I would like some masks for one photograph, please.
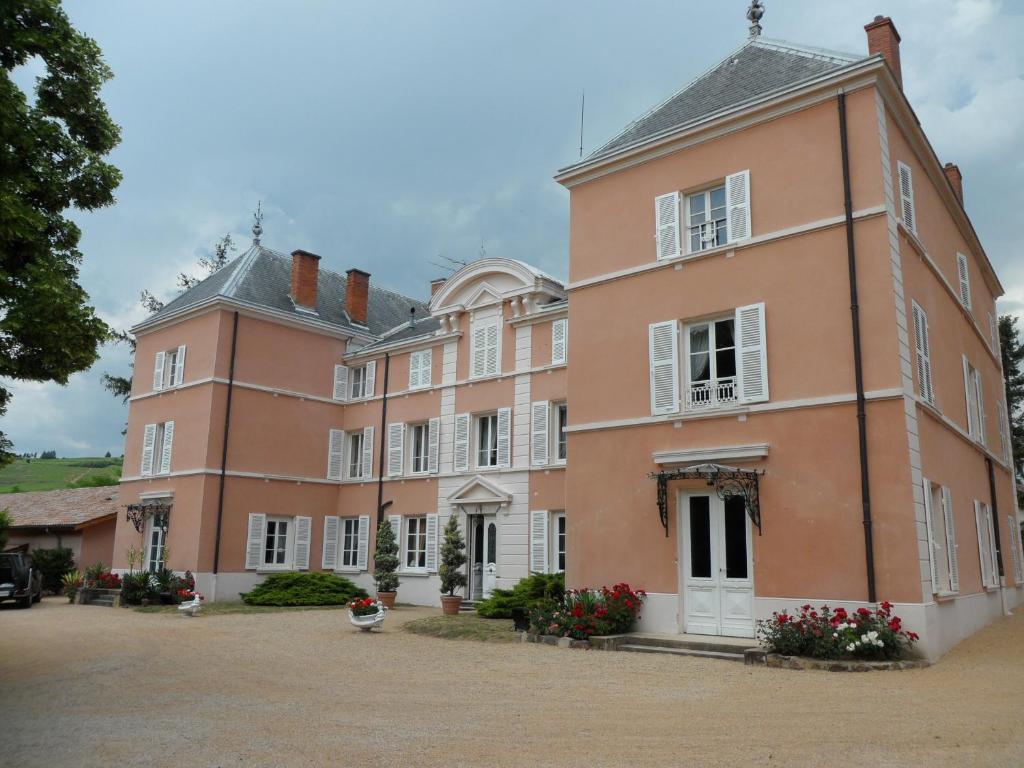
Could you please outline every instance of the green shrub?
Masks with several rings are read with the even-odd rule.
[[[511,590],[495,589],[490,598],[480,602],[477,607],[477,614],[485,618],[512,618],[512,611],[518,608],[528,611],[536,606],[544,604],[557,604],[561,602],[565,591],[564,580],[564,573],[546,574],[536,573],[519,581]]]
[[[156,581],[152,574],[146,571],[138,571],[123,576],[121,589],[123,601],[131,605],[140,605],[144,599],[155,601],[159,599],[159,593]]]
[[[285,606],[344,605],[357,598],[364,598],[368,596],[365,591],[347,579],[330,573],[322,572],[289,572],[270,575],[250,591],[240,595],[245,603],[250,605]]]
[[[466,563],[465,544],[458,525],[457,517],[453,514],[449,519],[443,533],[443,541],[441,549],[441,561],[439,569],[439,574],[441,582],[441,593],[444,595],[455,596],[455,590],[466,586],[467,581],[466,576],[460,569]]]
[[[398,589],[399,581],[397,570],[399,565],[397,536],[399,532],[393,530],[389,520],[385,518],[378,526],[374,559],[374,572],[373,576],[378,594],[382,592],[393,592]]]
[[[70,487],[77,488],[87,488],[113,486],[119,484],[119,480],[111,475],[99,474],[80,479],[72,483]]]
[[[65,574],[62,578],[62,582],[64,593],[68,598],[69,602],[74,602],[77,593],[81,587],[83,582],[83,576],[81,572],[76,569]]]
[[[70,549],[58,547],[51,549],[36,549],[32,550],[33,567],[40,572],[42,579],[42,587],[44,591],[54,594],[59,594],[63,588],[62,576],[75,569],[74,556]]]
[[[68,462],[67,466],[85,468],[106,468],[112,466],[118,466],[121,462],[117,460],[109,459],[86,459]]]

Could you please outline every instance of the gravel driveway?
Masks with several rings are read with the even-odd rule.
[[[184,619],[174,616],[67,604],[52,597],[30,610],[0,609],[0,766],[406,766],[631,766],[868,765],[879,766],[1024,765],[1024,612],[994,625],[953,650],[939,665],[924,670],[860,674],[754,669],[730,662],[434,639],[407,635],[396,624],[437,611],[411,608],[396,610],[383,634],[368,635],[352,631],[342,611],[223,615]]]

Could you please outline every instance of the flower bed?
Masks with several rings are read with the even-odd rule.
[[[893,614],[891,603],[883,602],[873,611],[862,606],[852,613],[841,607],[832,609],[826,604],[817,609],[808,604],[801,607],[799,615],[791,615],[786,611],[772,613],[772,618],[758,622],[758,640],[768,653],[788,657],[809,657],[814,659],[835,660],[851,659],[869,661],[887,661],[907,657],[918,638],[916,633],[903,630],[901,618]]]
[[[637,618],[646,595],[643,590],[633,590],[628,584],[620,583],[610,588],[570,590],[566,592],[561,603],[554,606],[542,605],[536,607],[530,612],[529,621],[531,634],[571,638],[575,640],[587,640],[591,637],[628,632]]]

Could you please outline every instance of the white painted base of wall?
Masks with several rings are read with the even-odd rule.
[[[249,591],[257,584],[261,582],[266,575],[252,571],[244,572],[222,572],[215,577],[210,573],[195,573],[196,588],[206,597],[207,601],[228,602],[237,602],[241,600],[240,593]],[[398,591],[397,602],[425,606],[440,606],[440,579],[436,574],[424,575],[399,574],[400,584]],[[342,572],[337,574],[348,579],[365,590],[372,596],[376,594],[376,590],[371,573],[346,573]]]
[[[893,612],[902,618],[904,628],[921,635],[916,649],[930,661],[936,661],[958,643],[1004,615],[1000,589],[982,593],[967,595],[938,603],[894,603]],[[674,634],[678,632],[679,599],[677,594],[663,593],[649,593],[637,626],[638,631]],[[860,607],[871,607],[868,603],[818,597],[796,598],[776,598],[754,597],[755,620],[768,619],[775,612],[786,610],[791,614],[799,613],[799,607],[804,604],[842,606],[852,611]],[[1011,610],[1024,603],[1024,588],[1007,587],[1002,590],[1007,609]]]

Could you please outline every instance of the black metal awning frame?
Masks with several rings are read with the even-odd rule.
[[[762,529],[759,499],[759,477],[764,474],[764,470],[746,469],[709,463],[686,467],[662,470],[648,475],[657,482],[657,502],[660,521],[668,538],[668,482],[675,480],[701,480],[714,489],[719,498],[741,497],[750,520],[758,528],[758,536],[762,535]]]
[[[163,499],[148,501],[136,504],[130,504],[126,505],[126,519],[132,523],[137,532],[142,533],[145,523],[148,518],[156,515],[170,512],[173,503]]]

